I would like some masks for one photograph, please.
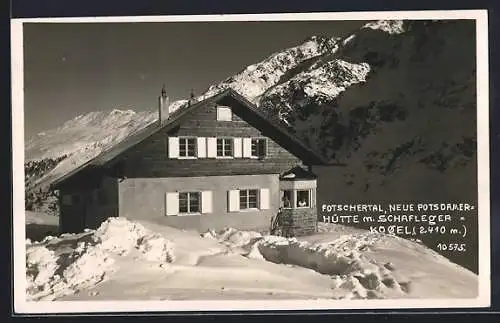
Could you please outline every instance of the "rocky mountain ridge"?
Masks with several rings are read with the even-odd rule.
[[[373,21],[349,36],[342,38],[313,36],[296,46],[271,55],[260,62],[250,65],[237,74],[209,88],[193,100],[201,100],[229,87],[239,92],[276,120],[281,122],[329,159],[347,163],[347,167],[338,171],[335,189],[342,191],[338,199],[348,199],[361,193],[374,198],[381,198],[385,194],[424,196],[429,192],[422,186],[427,177],[447,179],[441,187],[443,198],[465,198],[471,195],[467,190],[459,193],[455,185],[473,184],[476,153],[475,42],[463,40],[476,38],[474,22],[462,21]],[[110,113],[95,112],[73,119],[56,129],[46,131],[28,140],[25,147],[27,160],[34,162],[48,158],[55,159],[67,155],[50,170],[31,179],[29,187],[45,187],[53,180],[82,164],[129,135],[155,121],[157,117],[155,110],[138,112],[116,110]],[[401,194],[400,181],[411,182],[414,189]],[[170,111],[182,108],[187,100],[172,102]]]

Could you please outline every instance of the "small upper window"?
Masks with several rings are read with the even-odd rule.
[[[230,107],[220,106],[218,106],[217,109],[217,120],[220,121],[232,121],[232,111]]]

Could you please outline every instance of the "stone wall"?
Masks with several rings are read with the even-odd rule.
[[[295,209],[283,209],[283,220],[284,234],[287,235],[287,230],[289,235],[294,236],[303,236],[311,234],[317,232],[317,211],[315,207],[311,208]]]

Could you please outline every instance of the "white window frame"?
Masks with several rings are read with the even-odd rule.
[[[312,208],[313,206],[313,189],[303,188],[305,189],[281,189],[280,195],[283,199],[284,193],[286,191],[291,191],[292,193],[292,198],[290,202],[291,207],[285,207],[283,201],[280,202],[280,205],[285,209],[305,209]],[[307,191],[308,193],[308,205],[306,206],[298,206],[298,192],[301,191]]]
[[[181,215],[194,215],[201,214],[202,208],[202,192],[200,191],[182,191],[184,192],[179,192],[178,197],[179,209],[178,214]],[[190,195],[192,194],[198,194],[198,211],[191,211],[190,208]],[[187,211],[185,212],[181,211],[181,204],[180,202],[182,193],[183,194],[187,194]]]
[[[256,188],[249,188],[245,189],[240,189],[239,192],[239,210],[242,211],[248,211],[259,210],[260,208],[260,190]],[[250,191],[254,191],[256,192],[255,197],[256,195],[256,207],[249,207],[250,201]],[[246,199],[245,204],[246,202],[246,207],[242,208],[241,201],[242,196],[242,192],[246,192]]]
[[[250,158],[255,159],[263,159],[267,157],[267,147],[268,143],[267,138],[263,137],[252,137],[250,141]],[[253,153],[252,148],[254,144],[254,141],[257,141],[257,143],[255,144],[257,148],[256,149],[258,153],[258,140],[259,141],[262,140],[264,141],[264,152],[263,156],[255,155]]]
[[[233,119],[233,117],[232,108],[227,106],[216,106],[216,109],[217,121],[231,122]],[[222,117],[226,114],[222,113],[221,114],[222,110],[229,110],[228,116],[229,114],[229,120],[226,116],[226,118]]]
[[[286,191],[292,192],[291,193],[290,206],[286,208],[283,202],[285,201],[281,201],[284,209],[293,209],[295,204],[295,194],[296,190],[292,189],[283,189],[281,194],[282,198],[282,200],[284,196]]]
[[[295,189],[294,192],[294,197],[295,203],[294,201],[294,206],[296,209],[300,209],[311,208],[312,206],[312,190],[310,189]],[[299,206],[298,203],[298,192],[300,191],[304,191],[308,192],[308,202],[306,206]]]
[[[198,142],[196,137],[188,136],[178,137],[178,146],[179,144],[178,153],[178,158],[181,159],[194,159],[198,157]],[[189,152],[188,145],[188,140],[194,140],[194,155],[192,156],[189,155],[182,155],[182,152],[181,147],[184,147],[185,149],[186,154],[190,153]]]
[[[230,137],[217,137],[216,140],[216,158],[221,159],[227,159],[234,158],[234,138]],[[226,141],[229,140],[230,142],[231,155],[224,155],[225,151]],[[218,141],[221,140],[222,140],[222,151],[223,155],[221,157],[219,154],[218,145]]]

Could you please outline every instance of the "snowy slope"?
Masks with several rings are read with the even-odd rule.
[[[270,88],[282,82],[292,75],[294,70],[302,65],[309,64],[322,55],[334,53],[338,49],[337,38],[329,38],[313,36],[299,45],[271,55],[259,63],[253,64],[247,67],[241,72],[208,89],[200,98],[203,98],[211,96],[226,88],[231,88],[241,94],[254,103],[258,104],[258,100],[263,93]]]
[[[131,222],[123,218],[113,218],[103,223],[100,228],[79,234],[68,234],[58,237],[50,237],[41,242],[26,241],[26,272],[28,281],[27,296],[28,300],[162,300],[307,299],[383,299],[406,298],[476,298],[478,289],[477,275],[450,262],[423,245],[395,237],[358,230],[336,225],[322,225],[320,234],[300,239],[277,237],[229,228],[202,236],[194,232],[183,231],[146,222]]]
[[[302,120],[309,117],[309,108],[307,102],[314,98],[316,104],[325,101],[330,101],[351,86],[366,81],[367,76],[370,71],[370,67],[367,63],[353,64],[339,59],[335,59],[322,64],[314,64],[308,69],[296,75],[287,81],[280,84],[268,90],[260,99],[260,103],[262,107],[272,114],[278,114],[280,119],[293,127],[295,132],[301,133],[302,131],[297,128],[303,125],[299,122],[295,122],[295,116],[302,116]],[[306,131],[312,128],[315,121],[309,120],[305,123]]]
[[[40,133],[27,141],[25,149],[26,162],[48,159],[54,159],[64,155],[69,156],[61,161],[53,168],[30,183],[30,187],[45,186],[57,178],[78,167],[132,134],[157,120],[157,110],[136,112],[132,110],[123,110],[115,109],[110,112],[94,112],[78,116],[66,122],[60,127]],[[183,100],[171,103],[170,108],[171,113],[176,110],[188,101]]]
[[[339,41],[340,45],[335,53],[325,55],[293,77],[266,91],[259,99],[260,108],[280,117],[301,137],[327,157],[346,163],[347,167],[336,172],[342,180],[335,181],[336,186],[332,191],[339,192],[341,200],[355,199],[360,193],[376,198],[387,196],[394,198],[400,197],[429,198],[428,190],[418,184],[424,181],[440,181],[441,186],[430,186],[446,193],[440,196],[443,200],[474,198],[470,190],[456,190],[456,183],[470,183],[474,188],[476,151],[476,122],[475,47],[473,41],[464,42],[464,38],[474,40],[475,28],[472,23],[460,21],[438,22],[378,22],[368,24],[358,32]],[[417,183],[402,191],[401,182]]]
[[[125,135],[143,127],[154,120],[155,114],[148,112],[135,112],[131,110],[122,110],[116,109],[108,113],[106,112],[92,112],[85,115],[80,115],[66,122],[58,128],[46,131],[30,139],[26,145],[26,160],[32,160],[57,157],[64,154],[72,154],[78,152],[83,153],[84,150],[98,149],[123,138]]]

